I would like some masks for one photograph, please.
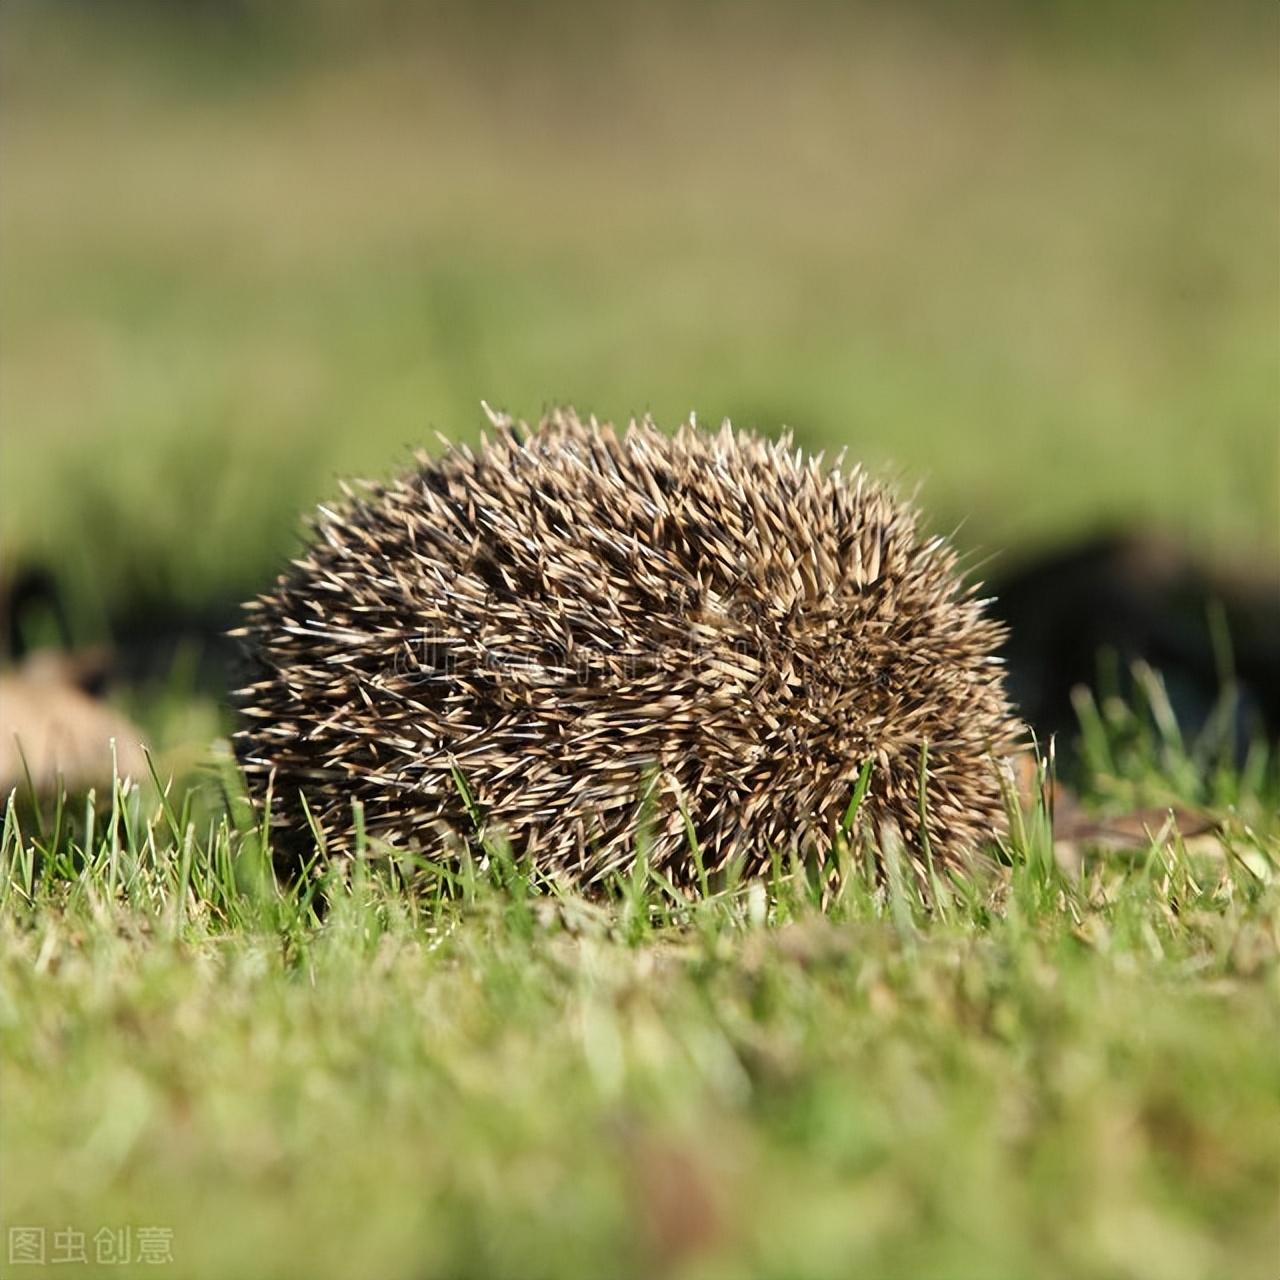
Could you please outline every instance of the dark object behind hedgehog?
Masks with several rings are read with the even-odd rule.
[[[738,857],[748,875],[768,869],[775,853],[824,851],[847,808],[864,761],[874,761],[862,815],[876,831],[887,819],[920,852],[921,758],[927,758],[924,821],[934,856],[955,863],[1001,826],[1003,793],[996,763],[1017,738],[994,653],[1003,633],[957,574],[955,554],[942,539],[922,540],[913,511],[867,477],[725,426],[714,435],[688,424],[672,438],[645,422],[620,432],[562,411],[532,430],[502,417],[478,454],[461,448],[319,514],[312,548],[250,611],[244,637],[258,676],[239,696],[245,720],[236,746],[255,797],[273,780],[273,813],[284,834],[307,837],[302,792],[331,853],[351,850],[353,801],[361,801],[367,834],[398,848],[435,852],[475,833],[476,807],[541,868],[589,882],[632,863],[639,829],[650,830],[649,860],[679,884],[696,881],[689,826],[709,872]]]

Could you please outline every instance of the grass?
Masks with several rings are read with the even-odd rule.
[[[270,29],[159,20],[156,7],[10,5],[4,10],[5,182],[0,185],[0,417],[5,432],[0,527],[10,557],[47,562],[68,584],[84,634],[96,636],[139,604],[197,607],[257,591],[295,547],[298,516],[352,472],[382,474],[439,431],[473,438],[482,400],[529,415],[560,399],[615,417],[651,409],[668,425],[692,410],[773,431],[790,423],[807,447],[837,449],[924,486],[925,510],[979,553],[1012,557],[1099,524],[1152,523],[1224,558],[1276,563],[1275,323],[1280,287],[1274,253],[1274,5],[1137,4],[1039,24],[1010,7],[973,5],[963,22],[926,7],[749,7],[562,9],[563,23],[528,24],[509,6],[471,24],[447,8],[386,38],[348,23],[328,34],[288,21]]]
[[[61,579],[81,641],[153,616],[217,610],[267,583],[295,546],[298,515],[350,472],[383,472],[435,431],[474,435],[480,399],[528,415],[557,399],[605,414],[732,416],[923,482],[925,509],[968,550],[1010,556],[1105,524],[1153,524],[1220,558],[1275,567],[1276,477],[1275,6],[1172,3],[927,6],[575,6],[430,8],[326,0],[320,24],[252,0],[239,6],[7,5],[0,12],[4,182],[0,182],[0,563],[44,563]],[[168,778],[42,809],[14,799],[0,833],[0,1225],[82,1230],[164,1227],[181,1277],[879,1277],[1275,1280],[1280,1162],[1280,778],[1273,750],[1226,753],[1230,715],[1184,742],[1155,677],[1141,674],[1133,707],[1104,690],[1081,699],[1080,790],[1103,809],[1188,802],[1220,818],[1220,834],[1187,842],[1162,829],[1140,850],[1051,849],[1041,813],[1017,821],[997,866],[928,908],[889,845],[879,879],[851,796],[846,854],[820,886],[803,869],[681,897],[643,870],[590,901],[503,858],[400,871],[371,856],[303,892],[265,874],[262,836],[192,771],[224,724],[187,655],[133,697]]]
[[[975,873],[930,909],[901,867],[880,877],[854,814],[841,856],[822,883],[803,869],[684,897],[641,870],[590,901],[513,863],[498,847],[449,869],[363,858],[303,890],[280,887],[263,869],[261,835],[225,808],[212,781],[181,793],[126,786],[81,812],[8,808],[0,848],[0,1001],[4,1222],[94,1232],[102,1225],[171,1228],[174,1273],[186,1276],[827,1276],[1271,1278],[1280,1182],[1280,835],[1276,760],[1259,748],[1246,775],[1171,737],[1156,716],[1104,702],[1089,728],[1092,749],[1107,754],[1093,798],[1219,800],[1221,835],[1187,844],[1163,832],[1135,852],[1089,850],[1082,862],[1059,865],[1039,810],[1015,822],[997,869]]]

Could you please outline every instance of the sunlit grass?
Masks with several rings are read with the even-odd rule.
[[[1016,23],[972,27],[872,14],[824,21],[707,14],[680,35],[636,16],[618,40],[587,22],[572,45],[429,25],[399,38],[253,52],[244,75],[231,73],[234,31],[216,60],[181,24],[141,40],[71,37],[23,9],[7,18],[5,175],[0,194],[3,466],[0,529],[13,557],[46,559],[69,581],[87,628],[139,598],[183,603],[241,596],[263,584],[293,546],[298,516],[349,472],[384,472],[435,435],[474,436],[481,399],[528,415],[557,400],[616,417],[652,409],[668,426],[692,410],[773,431],[788,422],[808,447],[837,447],[924,486],[925,510],[967,544],[1014,558],[1044,540],[1102,523],[1151,522],[1236,557],[1276,554],[1275,321],[1272,10],[1260,7],[1233,16],[1151,7],[1140,48],[1030,35]]]
[[[1040,27],[881,12],[771,20],[713,7],[618,32],[586,25],[557,40],[497,25],[409,28],[396,39],[299,38],[297,28],[100,27],[93,6],[6,8],[0,242],[0,529],[7,559],[47,562],[69,589],[79,637],[142,602],[201,608],[261,589],[292,549],[299,514],[347,472],[383,472],[433,433],[474,434],[480,399],[527,414],[562,398],[603,414],[730,415],[922,480],[931,521],[1006,557],[1096,523],[1150,521],[1232,558],[1275,560],[1275,10],[1140,6]],[[1030,1277],[1274,1280],[1280,1153],[1280,772],[1267,744],[1239,753],[1230,690],[1199,736],[1183,735],[1156,676],[1139,671],[1131,703],[1105,687],[1080,698],[1082,799],[1111,810],[1183,804],[1214,817],[1214,833],[1185,841],[1163,822],[1136,849],[1054,848],[1042,808],[1018,815],[987,866],[954,883],[917,875],[899,846],[859,827],[856,795],[834,860],[679,893],[643,864],[590,897],[519,862],[495,836],[450,861],[363,856],[287,887],[268,871],[269,844],[209,741],[225,726],[179,661],[130,702],[158,748],[156,776],[57,801],[9,798],[0,835],[0,1227],[173,1229],[173,1275],[197,1277]]]
[[[1280,1096],[1273,1055],[1280,1029],[1280,866],[1273,761],[1236,780],[1217,835],[1190,842],[1155,832],[1148,847],[1059,861],[1040,808],[1019,816],[987,865],[938,890],[860,829],[854,805],[836,856],[825,867],[781,867],[765,882],[719,881],[683,894],[643,865],[590,898],[519,863],[497,838],[448,863],[387,857],[368,845],[356,861],[287,888],[265,870],[265,842],[224,767],[188,790],[129,784],[75,809],[10,802],[0,843],[5,1222],[92,1230],[121,1222],[171,1227],[180,1274],[449,1276],[886,1275],[1268,1277],[1273,1266]],[[1116,774],[1097,777],[1099,796],[1116,795],[1121,780],[1185,800],[1189,758],[1149,712],[1111,706],[1088,731]]]

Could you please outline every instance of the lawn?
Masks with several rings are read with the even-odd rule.
[[[355,23],[356,7],[332,0],[328,30],[269,22],[224,24],[210,5],[180,23],[147,6],[8,6],[3,18],[4,183],[0,185],[0,417],[5,435],[0,530],[9,557],[47,562],[66,583],[85,635],[95,637],[135,607],[234,601],[261,587],[295,545],[299,514],[334,491],[341,474],[383,474],[437,432],[473,439],[483,422],[479,401],[528,415],[557,400],[614,417],[651,410],[668,426],[690,411],[776,432],[785,422],[808,447],[839,449],[916,485],[936,526],[1006,563],[1065,535],[1120,523],[1151,523],[1227,560],[1277,564],[1277,310],[1274,7],[1139,3],[1086,21],[1060,5],[1038,22],[975,3],[965,21],[916,12],[699,8],[680,20],[664,8],[617,17],[565,4],[548,23],[485,8],[470,22],[451,9],[389,37]]]
[[[5,1225],[85,1233],[102,1230],[160,1228],[176,1274],[187,1276],[796,1276],[1063,1277],[1266,1280],[1274,1275],[1280,1178],[1280,831],[1276,764],[1256,752],[1246,775],[1200,758],[1125,709],[1111,705],[1092,736],[1100,800],[1172,798],[1187,784],[1222,816],[1220,832],[1188,842],[1158,830],[1144,848],[1056,857],[1038,807],[1015,825],[996,867],[972,872],[927,909],[900,863],[855,833],[827,868],[784,868],[768,882],[722,883],[704,895],[679,895],[642,869],[590,901],[493,851],[454,870],[366,857],[317,888],[284,891],[260,872],[261,839],[196,790],[180,804],[131,788],[78,813],[8,811],[0,851],[0,1039],[4,1061],[2,1163]]]
[[[1231,569],[1279,569],[1275,7],[1005,5],[638,9],[552,4],[536,22],[510,6],[410,8],[327,0],[321,22],[252,0],[233,6],[9,5],[0,14],[0,536],[1,566],[46,565],[62,584],[75,642],[111,640],[138,617],[217,615],[266,584],[297,546],[299,516],[349,473],[382,473],[435,435],[476,436],[482,400],[527,415],[561,399],[602,415],[722,416],[852,455],[921,489],[928,520],[975,556],[1013,561],[1060,539],[1123,523],[1158,528]],[[1280,1233],[1280,758],[1263,742],[1239,754],[1225,714],[1185,739],[1147,676],[1137,705],[1084,696],[1076,778],[1084,805],[1103,813],[1181,804],[1214,819],[1213,831],[1185,839],[1158,820],[1136,847],[1054,845],[1034,804],[974,871],[927,904],[898,857],[855,822],[833,863],[680,895],[643,868],[590,899],[493,849],[453,866],[388,861],[375,848],[303,889],[275,883],[226,761],[229,717],[217,690],[193,687],[188,654],[128,698],[156,746],[156,776],[60,804],[9,798],[0,835],[0,1274],[43,1274],[10,1253],[42,1247],[55,1273],[208,1277],[698,1277],[1277,1280]]]

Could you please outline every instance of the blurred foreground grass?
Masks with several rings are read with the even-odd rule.
[[[449,871],[371,857],[305,891],[280,890],[261,873],[259,836],[230,824],[209,792],[161,802],[145,788],[122,788],[87,808],[36,817],[11,804],[0,840],[0,1176],[3,1224],[85,1233],[130,1226],[167,1231],[174,1274],[190,1277],[700,1277],[924,1276],[989,1280],[1272,1280],[1280,1164],[1280,858],[1275,761],[1261,754],[1244,774],[1185,755],[1144,720],[1110,720],[1099,797],[1137,788],[1202,801],[1201,780],[1213,776],[1222,832],[1188,844],[1164,830],[1138,851],[1099,851],[1059,864],[1037,811],[1004,843],[1005,866],[973,874],[929,911],[901,867],[876,883],[865,837],[844,848],[824,881],[810,869],[688,897],[641,870],[591,901],[492,852]],[[138,1266],[83,1268],[85,1274],[153,1274]]]
[[[1039,24],[999,7],[768,11],[725,6],[617,11],[561,4],[532,19],[513,9],[375,7],[399,24],[378,34],[355,22],[356,6],[327,5],[328,27],[249,6],[58,5],[10,5],[3,11],[4,181],[1,185],[0,530],[8,558],[49,563],[69,585],[82,630],[139,601],[188,605],[246,595],[266,581],[294,544],[298,516],[345,472],[383,472],[435,431],[473,436],[481,398],[526,415],[560,399],[609,416],[651,410],[667,424],[691,410],[775,430],[785,421],[812,447],[838,447],[925,485],[926,508],[968,544],[1014,556],[1062,533],[1116,521],[1150,521],[1220,552],[1276,559],[1277,282],[1274,6],[1134,5]]]

